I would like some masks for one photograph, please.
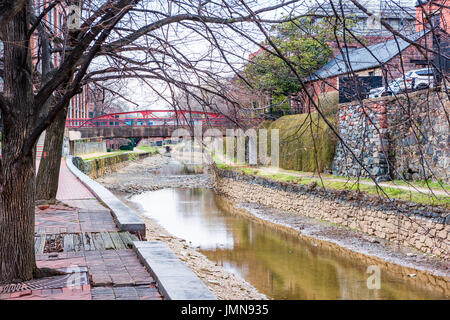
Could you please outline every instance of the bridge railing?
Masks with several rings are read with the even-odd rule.
[[[71,128],[96,127],[96,128],[119,127],[143,127],[164,126],[162,127],[171,126],[183,126],[202,125],[214,127],[234,127],[235,125],[233,122],[225,118],[215,118],[211,119],[203,118],[194,118],[186,120],[185,119],[179,120],[171,118],[94,118],[90,119],[72,118],[68,118],[66,121],[66,127]],[[259,122],[259,119],[246,119],[247,121],[254,122]]]
[[[70,128],[85,127],[140,127],[163,126],[181,126],[196,125],[203,124],[213,126],[225,126],[230,125],[233,123],[226,119],[205,119],[201,118],[195,119],[191,119],[188,121],[183,120],[179,121],[171,119],[164,119],[160,118],[156,119],[136,118],[106,119],[78,119],[68,118],[66,121],[66,127]]]

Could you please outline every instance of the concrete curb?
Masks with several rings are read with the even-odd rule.
[[[218,300],[206,286],[163,242],[155,241],[133,241],[133,248],[141,261],[146,267],[153,277],[157,282],[160,291],[166,299],[173,300]]]
[[[135,211],[128,207],[108,190],[100,184],[96,182],[82,172],[77,168],[75,166],[72,161],[73,157],[71,156],[66,156],[66,162],[67,166],[72,173],[101,201],[110,209],[115,219],[118,226],[121,231],[127,231],[133,233],[138,233],[142,236],[145,236],[145,224]]]

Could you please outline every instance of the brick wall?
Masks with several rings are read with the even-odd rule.
[[[450,32],[450,0],[432,0],[434,1],[429,1],[421,6],[416,6],[416,22],[417,20],[416,29],[418,32],[429,26],[429,22],[425,16],[432,14],[439,14],[439,26],[449,34]]]

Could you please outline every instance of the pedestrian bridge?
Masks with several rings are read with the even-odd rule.
[[[214,128],[216,133],[220,132],[225,135],[226,129],[237,127],[236,122],[219,113],[185,110],[179,110],[175,111],[167,110],[142,110],[138,111],[134,111],[108,114],[89,119],[67,118],[66,123],[70,140],[90,139],[99,138],[171,138],[175,130],[180,129],[185,129],[192,133],[193,127],[201,128],[204,134],[206,130]],[[245,120],[248,122],[256,122],[255,118]]]

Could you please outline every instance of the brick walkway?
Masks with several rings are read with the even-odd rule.
[[[47,267],[67,272],[69,274],[34,280],[20,284],[20,290],[10,290],[15,285],[0,287],[0,299],[14,300],[18,299],[35,300],[158,300],[162,299],[154,280],[138,259],[136,254],[131,248],[131,243],[136,237],[126,232],[119,232],[108,209],[102,206],[84,185],[79,182],[66,167],[65,161],[62,161],[59,186],[57,198],[68,205],[42,206],[36,209],[35,242],[35,249],[38,268]]]

